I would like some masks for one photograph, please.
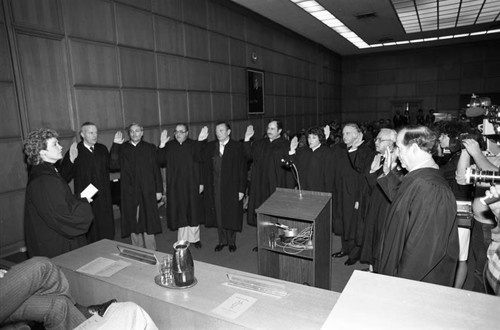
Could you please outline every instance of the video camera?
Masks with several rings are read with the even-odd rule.
[[[488,136],[489,135],[500,135],[500,107],[496,105],[492,105],[490,97],[479,97],[473,93],[470,101],[467,105],[466,114],[467,117],[473,117],[484,116],[483,123],[484,124],[478,125],[478,129],[481,131],[482,135]]]

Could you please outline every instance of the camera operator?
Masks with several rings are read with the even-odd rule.
[[[488,248],[487,253],[487,265],[485,269],[485,276],[488,282],[489,286],[486,291],[488,292],[490,288],[496,295],[500,296],[500,223],[498,219],[500,218],[500,202],[490,203],[489,207],[495,216],[495,219],[498,225],[493,229],[491,231],[492,240]],[[499,194],[500,186],[492,186],[489,191],[486,191],[486,197],[491,198],[498,198]]]
[[[472,198],[472,185],[461,184],[457,182],[456,177],[457,166],[462,153],[468,153],[465,151],[462,152],[462,145],[461,136],[468,135],[467,127],[464,123],[447,121],[443,121],[436,124],[436,130],[439,135],[439,146],[440,156],[434,157],[436,162],[439,166],[441,172],[450,186],[457,201],[462,201],[471,202]],[[455,277],[454,287],[458,288],[462,288],[465,282],[468,270],[467,263],[471,232],[470,227],[460,226],[460,220],[458,230],[460,251],[458,264]]]
[[[472,250],[472,254],[475,260],[474,275],[474,285],[473,290],[479,292],[485,293],[485,288],[483,276],[483,271],[487,260],[486,253],[487,249],[491,242],[491,231],[496,225],[495,218],[490,209],[479,201],[479,197],[483,196],[489,185],[487,184],[476,184],[472,208],[473,208],[474,223],[472,227],[471,240]],[[493,157],[486,157],[480,147],[478,141],[471,139],[464,139],[462,142],[466,152],[462,152],[457,167],[457,182],[460,184],[465,184],[465,169],[470,166],[472,157],[478,169],[483,170],[498,171],[500,163],[500,155]]]

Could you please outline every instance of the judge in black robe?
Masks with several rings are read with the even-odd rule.
[[[282,123],[277,120],[272,120],[268,123],[267,130],[267,137],[258,140],[254,142],[249,141],[254,136],[253,125],[248,126],[245,135],[245,142],[243,145],[246,158],[252,162],[251,167],[251,175],[247,216],[247,224],[255,226],[257,221],[255,210],[274,193],[277,187],[288,188],[293,187],[293,180],[291,172],[283,166],[282,159],[287,158],[290,142],[282,136]]]
[[[200,164],[195,145],[199,142],[188,138],[189,131],[186,124],[178,124],[174,133],[175,137],[172,141],[168,141],[167,130],[163,131],[159,150],[158,150],[160,165],[166,167],[166,198],[167,223],[169,228],[173,230],[184,228],[188,232],[184,233],[184,229],[180,230],[178,234],[178,240],[187,240],[192,243],[196,243],[200,241],[199,232],[199,225],[205,221],[201,213],[202,201],[200,194],[201,192]]]
[[[137,124],[132,124],[129,129],[130,141],[123,143],[122,132],[117,132],[110,153],[110,169],[115,170],[120,170],[121,194],[121,231],[122,237],[132,236],[132,244],[154,250],[156,249],[156,243],[154,235],[162,231],[157,202],[161,198],[163,190],[163,184],[158,160],[157,149],[155,145],[142,140],[143,128]]]
[[[289,155],[286,159],[292,161],[296,166],[301,187],[302,190],[315,191],[322,192],[333,193],[333,172],[334,162],[332,149],[324,145],[326,141],[325,135],[322,127],[314,127],[307,130],[308,148],[297,148],[298,144],[298,138],[294,137],[291,142]]]
[[[89,243],[104,239],[114,240],[115,227],[113,214],[109,174],[109,153],[107,147],[97,142],[97,127],[91,123],[84,123],[81,128],[81,132],[82,142],[75,144],[70,147],[75,151],[76,157],[72,161],[71,149],[67,152],[60,165],[60,171],[63,178],[69,183],[74,178],[74,192],[76,197],[79,198],[82,191],[90,184],[96,187],[98,191],[92,198],[91,204],[94,216],[94,219],[87,235]]]
[[[24,151],[27,157],[28,164],[32,166],[30,170],[28,184],[26,190],[24,223],[26,243],[29,257],[38,256],[43,256],[51,258],[78,248],[87,244],[86,235],[93,218],[91,207],[87,201],[80,200],[74,197],[67,183],[59,174],[54,165],[62,156],[62,147],[58,144],[56,132],[48,129],[39,129],[30,133],[24,144]],[[46,150],[40,148],[46,142]]]
[[[204,186],[203,201],[204,205],[205,223],[206,227],[217,227],[219,242],[215,249],[216,252],[220,251],[228,244],[230,252],[236,251],[236,232],[242,231],[243,206],[242,202],[247,182],[246,167],[246,163],[241,144],[234,140],[230,139],[230,134],[231,130],[229,124],[224,122],[216,125],[216,130],[217,140],[206,143],[202,146],[201,154],[203,166],[202,171],[202,181]]]
[[[408,127],[399,132],[397,140],[398,156],[402,164],[409,172],[401,181],[391,173],[384,177],[379,179],[379,183],[387,196],[392,202],[382,235],[378,257],[375,261],[374,270],[379,273],[394,276],[437,284],[452,286],[454,282],[455,272],[459,253],[458,238],[458,232],[456,220],[456,200],[447,182],[441,174],[430,153],[435,147],[436,135],[426,127]]]
[[[391,202],[384,193],[377,182],[377,178],[384,174],[384,171],[392,171],[399,177],[403,177],[403,169],[397,166],[397,158],[394,152],[395,143],[397,134],[395,130],[383,128],[378,134],[375,140],[375,149],[377,153],[374,157],[370,170],[365,176],[369,189],[369,197],[365,217],[363,239],[361,246],[361,251],[360,262],[367,263],[371,266],[373,266],[375,256],[377,252],[377,248],[383,227]]]
[[[354,263],[359,259],[364,227],[364,218],[368,201],[369,189],[365,178],[365,174],[369,169],[375,153],[363,139],[363,135],[358,126],[351,123],[345,125],[343,129],[343,137],[344,143],[340,143],[334,146],[333,150],[335,162],[334,171],[334,182],[335,192],[333,198],[333,230],[335,234],[341,236],[342,246],[342,250],[332,255],[335,257],[341,257],[345,255],[349,255],[349,259],[345,263],[349,265]]]

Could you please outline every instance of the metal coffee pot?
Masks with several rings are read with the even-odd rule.
[[[179,287],[183,287],[191,285],[195,281],[194,272],[194,265],[193,261],[192,256],[188,248],[190,243],[186,240],[181,240],[176,242],[173,246],[174,250],[173,257],[173,264],[172,268],[175,285]]]

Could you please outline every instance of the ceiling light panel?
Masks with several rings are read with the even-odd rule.
[[[394,8],[406,33],[417,33],[452,28],[459,26],[470,25],[500,21],[500,0],[391,0]],[[455,34],[449,34],[441,36],[403,40],[394,40],[373,44],[368,44],[315,0],[289,0],[346,39],[359,49],[410,44],[433,41],[496,33],[500,33],[500,29],[479,31],[471,33]]]
[[[345,38],[354,45],[359,48],[369,48],[370,46],[363,40],[353,32],[332,14],[317,2],[313,0],[289,0],[291,1],[330,28]]]
[[[487,23],[498,21],[500,14],[500,1],[496,0],[391,0],[391,1],[404,29],[407,34],[431,31]]]

